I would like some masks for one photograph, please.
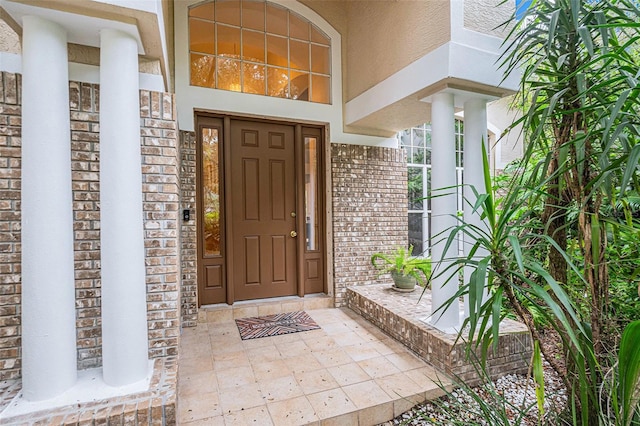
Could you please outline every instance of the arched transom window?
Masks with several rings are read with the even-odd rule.
[[[189,10],[190,85],[330,104],[330,39],[318,28],[304,18],[289,10],[273,3],[257,0],[216,0],[194,5]]]

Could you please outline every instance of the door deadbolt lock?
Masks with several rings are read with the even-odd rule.
[[[295,218],[296,217],[296,213],[295,212],[291,212],[290,214],[292,218]]]
[[[291,231],[290,234],[291,237],[294,238],[297,236],[297,232],[295,231]]]

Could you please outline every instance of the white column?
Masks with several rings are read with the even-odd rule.
[[[476,197],[472,189],[473,186],[480,195],[485,192],[482,146],[483,142],[487,153],[490,149],[487,139],[487,122],[486,101],[482,99],[474,99],[464,102],[464,179],[465,183],[463,191],[464,197],[464,218],[465,222],[485,231],[488,230],[487,223],[480,218],[481,210],[475,213],[471,211],[476,201]],[[464,253],[467,257],[475,241],[468,241],[470,237],[465,235]],[[472,273],[476,268],[468,265],[464,270],[465,283],[469,282]],[[480,247],[474,257],[479,260],[487,256],[488,251]],[[468,296],[465,296],[465,317],[469,314]],[[485,278],[485,289],[483,293],[483,300],[486,300],[486,276]]]
[[[30,401],[44,400],[59,395],[75,384],[77,377],[73,236],[69,94],[67,47],[66,31],[59,25],[35,16],[25,16],[23,20],[22,81],[22,286],[22,383],[24,397]]]
[[[100,177],[101,233],[102,325],[103,372],[105,383],[114,386],[129,385],[146,377],[148,366],[148,345],[143,224],[138,67],[138,52],[136,40],[125,33],[115,30],[101,30],[100,82]]]
[[[457,223],[456,215],[457,211],[456,178],[454,103],[454,98],[452,94],[440,93],[433,96],[431,107],[432,146],[431,167],[431,174],[432,238],[431,255],[434,277],[432,281],[432,311],[431,324],[446,332],[455,332],[459,324],[459,317],[460,311],[458,302],[453,303],[446,309],[440,309],[455,295],[459,288],[457,275],[452,268],[444,272],[457,255],[458,244],[454,241],[445,252],[447,239],[451,230]]]

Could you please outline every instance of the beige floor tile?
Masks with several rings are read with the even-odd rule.
[[[309,395],[307,397],[315,411],[316,415],[321,419],[330,418],[354,411],[356,410],[356,406],[348,397],[342,389],[333,389]]]
[[[319,420],[313,408],[305,396],[301,396],[296,398],[267,404],[273,423],[279,426],[293,426],[302,425]]]
[[[406,398],[394,399],[393,404],[393,416],[395,417],[399,416],[408,411],[419,403],[424,402],[424,398],[412,397],[408,397]]]
[[[231,368],[224,370],[216,371],[216,377],[219,389],[223,390],[242,386],[255,384],[256,380],[251,367],[245,366],[243,367]]]
[[[220,391],[220,405],[224,416],[234,412],[247,410],[247,409],[264,405],[264,400],[258,384],[245,385],[241,387],[226,389]]]
[[[368,332],[368,327],[366,322],[361,321],[361,318],[352,318],[352,321],[348,322],[347,325],[351,330],[359,334]]]
[[[388,337],[384,339],[379,340],[394,352],[399,353],[397,352],[403,353],[407,351],[407,347],[398,341],[390,337]]]
[[[273,346],[273,342],[268,338],[253,338],[255,339],[250,339],[242,341],[242,343],[245,349],[252,349],[264,347],[269,346]]]
[[[302,300],[293,300],[291,301],[283,301],[281,305],[282,305],[282,311],[285,312],[293,312],[300,311],[304,310],[304,301]]]
[[[286,376],[291,374],[291,371],[283,360],[276,360],[267,362],[254,364],[252,366],[256,380],[259,382],[271,380]]]
[[[412,380],[411,376],[405,373],[399,373],[375,379],[375,381],[382,390],[394,399],[399,397],[400,398],[414,397],[417,395],[419,399],[424,399],[425,389],[414,381]],[[417,404],[420,400],[415,402]]]
[[[307,346],[303,340],[299,340],[295,341],[276,343],[276,347],[280,353],[283,359],[299,356],[303,356],[306,355],[311,356],[311,349]]]
[[[337,322],[334,322],[322,325],[321,326],[327,335],[332,336],[343,333],[352,331],[345,323],[345,321],[341,321]]]
[[[318,309],[311,311],[307,312],[311,318],[319,324],[327,324],[336,322],[340,322],[346,320],[350,318],[343,310],[339,309]]]
[[[201,357],[183,360],[180,361],[179,370],[179,374],[186,375],[192,375],[213,370],[213,360],[211,356]]]
[[[222,415],[220,404],[219,394],[216,392],[209,392],[207,393],[201,393],[188,398],[181,398],[180,400],[178,416],[180,423],[193,421]]]
[[[252,306],[241,306],[243,307],[238,306],[233,308],[233,319],[239,319],[259,316],[258,313],[258,308],[257,304]]]
[[[225,426],[246,426],[250,425],[263,426],[273,426],[268,409],[267,410],[266,404],[241,411],[232,412],[224,415]]]
[[[318,362],[315,356],[303,355],[286,359],[286,364],[292,373],[297,374],[316,370],[322,368],[322,363]]]
[[[357,408],[361,409],[386,403],[391,401],[391,397],[378,386],[378,384],[373,380],[368,381],[346,386],[342,388],[351,401],[355,404]]]
[[[246,350],[247,355],[252,365],[259,363],[274,361],[282,359],[282,357],[275,345],[271,344],[271,345],[255,348],[250,349]]]
[[[427,390],[436,387],[440,387],[437,385],[446,386],[451,386],[451,379],[443,373],[438,372],[430,366],[424,367],[406,372],[413,380]]]
[[[362,332],[357,332],[358,335],[365,343],[378,342],[381,338],[372,333],[370,333],[366,331],[360,331]]]
[[[396,346],[391,344],[390,339],[386,338],[387,339],[383,339],[376,341],[370,342],[371,347],[372,347],[378,352],[382,355],[389,355],[397,352]]]
[[[282,305],[279,303],[271,303],[269,304],[264,304],[258,305],[258,315],[261,316],[272,315],[282,313]]]
[[[213,367],[215,371],[224,370],[231,368],[244,367],[242,366],[250,367],[249,359],[244,351],[239,351],[235,352],[229,352],[217,354],[213,354]]]
[[[264,400],[268,403],[290,399],[303,395],[302,389],[297,382],[293,375],[290,375],[267,381],[260,382],[260,387]]]
[[[211,344],[211,354],[214,355],[243,351],[244,349],[242,342],[227,342],[223,340],[216,340],[212,339]]]
[[[371,378],[356,362],[346,364],[328,368],[328,370],[332,376],[340,386],[344,386],[366,381],[371,380]]]
[[[339,387],[338,383],[327,369],[320,369],[318,370],[301,373],[295,376],[299,385],[305,394],[311,394]]]
[[[183,328],[181,337],[184,338],[188,338],[194,335],[209,331],[208,330],[208,324],[206,323],[198,323],[196,326],[192,327],[187,327]]]
[[[206,319],[207,323],[219,323],[231,321],[233,318],[233,313],[232,309],[228,308],[224,308],[222,309],[210,310],[206,311]]]
[[[381,355],[370,342],[366,342],[348,346],[343,348],[346,353],[355,361],[361,361],[361,360],[373,358],[381,356]]]
[[[326,334],[321,328],[319,329],[311,330],[299,333],[301,338],[306,342],[314,341],[320,338],[324,338],[328,336]]]
[[[394,403],[390,402],[385,403],[363,409],[358,414],[358,424],[361,426],[371,426],[379,424],[387,421],[393,419],[393,404]]]
[[[358,414],[357,410],[352,412],[348,413],[327,419],[322,419],[319,426],[349,426],[358,425]]]
[[[315,351],[321,350],[320,351],[338,347],[337,343],[330,337],[325,334],[324,335],[317,337],[314,339],[305,339],[305,342],[308,347]]]
[[[193,341],[189,343],[181,341],[180,350],[180,357],[181,361],[198,358],[205,358],[211,356],[211,350],[210,341],[208,335],[204,335],[206,336],[201,336],[199,341]]]
[[[188,375],[180,373],[178,376],[178,393],[180,397],[185,397],[193,395],[197,395],[204,392],[204,393],[217,391],[217,380],[214,372],[209,371]]]
[[[353,361],[351,357],[341,348],[333,348],[328,350],[322,351],[314,351],[313,355],[320,364],[324,367],[330,367],[349,363]]]
[[[408,351],[404,353],[396,353],[384,356],[388,361],[395,366],[401,371],[406,371],[424,367],[426,366],[426,363]]]
[[[181,422],[178,424],[185,426],[225,426],[224,420],[222,416],[216,416],[208,418],[197,420],[190,422]]]
[[[332,335],[333,339],[339,347],[344,347],[361,343],[363,343],[366,341],[361,337],[354,331],[348,331],[346,332],[340,333]]]
[[[361,333],[371,334],[374,335],[377,339],[381,340],[389,338],[389,337],[386,333],[376,326],[375,325],[368,322],[363,323],[363,325],[365,331]]]
[[[208,333],[212,340],[215,337],[221,338],[236,339],[240,337],[238,329],[235,321],[231,320],[228,322],[222,323],[210,324],[208,328]]]
[[[350,328],[351,328],[366,341],[375,341],[384,340],[390,337],[374,325],[369,323],[353,323],[357,325],[356,326],[349,324]]]
[[[296,333],[291,333],[274,336],[267,338],[275,345],[285,343],[289,343],[303,340],[302,336],[303,336],[305,332],[298,332]]]
[[[197,353],[198,348],[208,349],[210,346],[210,335],[206,332],[195,334],[186,337],[180,336],[180,348],[189,348],[193,350],[194,348]],[[186,353],[181,352],[181,355],[186,355]]]
[[[400,372],[400,370],[388,361],[384,356],[374,358],[366,359],[358,362],[358,365],[366,371],[372,378],[376,378],[383,377],[388,375],[395,374]]]
[[[333,307],[333,298],[324,296],[322,297],[304,297],[304,309],[308,311],[318,309],[325,309]]]

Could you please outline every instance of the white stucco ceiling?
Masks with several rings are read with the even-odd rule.
[[[113,20],[62,11],[19,3],[8,0],[0,0],[0,6],[20,25],[22,25],[22,17],[29,15],[38,16],[53,22],[57,23],[66,29],[69,43],[98,47],[100,46],[100,30],[105,29],[112,29],[121,31],[130,35],[135,38],[138,44],[138,48],[139,54],[145,54],[143,45],[139,31],[134,18],[130,18],[128,23],[122,20]],[[46,1],[41,4],[46,5]]]

